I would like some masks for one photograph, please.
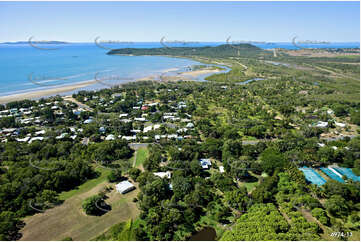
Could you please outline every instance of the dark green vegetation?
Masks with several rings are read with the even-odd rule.
[[[230,57],[234,56],[235,51],[241,51],[243,56],[257,56],[266,54],[261,49],[250,44],[239,44],[237,45],[222,45],[213,47],[209,46],[203,47],[183,47],[171,48],[167,47],[159,48],[141,48],[143,49],[136,48],[132,48],[114,49],[107,53],[109,55],[113,55],[117,54],[122,55],[160,55],[183,56],[190,56],[188,57],[200,56],[217,58],[226,57]]]
[[[286,220],[282,216],[277,209],[273,204],[268,203],[266,204],[259,204],[252,206],[247,214],[243,215],[237,221],[231,231],[226,231],[223,236],[221,240],[229,241],[242,239],[247,241],[258,240],[300,240],[299,235],[295,231],[291,231],[290,227]],[[310,228],[308,236],[304,235],[301,238],[301,240],[311,240],[318,239],[317,234],[317,225],[316,225],[311,230]],[[302,233],[307,233],[306,231],[302,231]]]
[[[97,91],[82,91],[72,97],[89,107],[88,111],[73,112],[77,104],[56,98],[62,108],[63,119],[49,107],[35,108],[35,115],[40,116],[46,129],[47,141],[35,141],[30,144],[17,142],[17,138],[23,139],[29,133],[34,134],[38,127],[21,123],[17,117],[1,117],[0,123],[7,141],[1,144],[0,208],[2,221],[0,229],[2,239],[18,238],[18,229],[22,226],[19,218],[37,212],[27,206],[28,202],[36,199],[39,209],[44,210],[58,203],[57,193],[72,189],[95,176],[94,165],[113,169],[107,176],[108,181],[119,181],[128,175],[137,186],[135,202],[141,211],[137,220],[115,225],[95,240],[186,240],[204,227],[213,227],[217,233],[218,240],[357,240],[359,236],[359,209],[360,183],[349,180],[344,184],[333,180],[321,173],[327,181],[325,185],[318,187],[307,182],[298,167],[307,166],[317,169],[331,164],[352,168],[357,175],[360,167],[359,122],[359,65],[354,65],[360,58],[294,57],[281,54],[277,57],[255,47],[243,45],[238,49],[228,45],[216,47],[190,48],[134,49],[116,50],[108,54],[152,54],[190,57],[207,63],[222,64],[231,67],[231,72],[209,76],[207,82],[139,82]],[[138,143],[148,143],[149,156],[139,151],[139,157],[129,160],[133,153],[123,139]],[[85,213],[98,215],[94,208],[103,198],[99,194],[84,201]],[[47,101],[28,101],[12,103],[2,109],[38,107]],[[212,166],[203,169],[199,162],[203,158],[209,158]],[[74,139],[70,138],[71,128],[82,129]],[[344,232],[353,236],[332,237],[332,232]],[[15,128],[20,133],[6,136],[7,128]],[[318,121],[326,122],[328,127],[317,127]],[[263,78],[246,84],[241,83],[254,78]],[[55,138],[65,132],[64,138]],[[89,123],[83,123],[89,118],[93,120]],[[165,172],[172,175],[160,177]],[[51,171],[35,167],[51,168]]]
[[[341,166],[352,167],[359,165],[359,138],[330,141],[321,138],[320,133],[331,132],[337,128],[318,129],[307,125],[312,124],[303,113],[293,110],[291,114],[276,102],[276,98],[269,94],[275,103],[264,103],[254,87],[260,84],[255,82],[246,86],[228,84],[226,89],[221,84],[211,83],[174,83],[162,84],[146,82],[126,85],[127,94],[137,90],[143,90],[139,98],[145,100],[172,100],[158,107],[161,117],[164,112],[174,112],[174,103],[186,100],[187,108],[177,111],[179,115],[191,114],[196,128],[192,139],[174,140],[161,139],[159,143],[149,147],[150,154],[143,164],[145,171],[134,177],[138,183],[141,191],[137,200],[142,211],[136,234],[138,240],[184,240],[201,227],[211,225],[217,227],[219,239],[224,228],[233,228],[233,224],[241,226],[260,205],[271,203],[280,211],[270,218],[269,224],[281,223],[283,230],[269,234],[269,238],[291,240],[309,240],[330,239],[329,235],[333,230],[356,231],[358,224],[354,218],[359,212],[358,207],[359,183],[342,184],[331,180],[322,188],[307,184],[302,173],[298,171],[297,166],[324,166],[336,162]],[[245,229],[244,233],[234,233],[232,239],[237,240],[248,238],[260,239],[249,230]],[[212,157],[212,169],[203,171],[199,164],[199,158]],[[320,101],[321,110],[313,115],[327,120],[333,114],[328,114]],[[161,179],[151,173],[170,170],[173,177]],[[249,195],[246,189],[246,183],[260,182]],[[343,214],[333,213],[335,204],[345,207]],[[349,116],[349,111],[339,114],[337,105],[333,106],[335,114]],[[145,111],[151,121],[159,113]],[[347,203],[333,198],[341,192]],[[156,132],[160,134],[173,133],[172,129],[160,130]],[[219,173],[217,168],[220,164],[224,165],[226,173]],[[109,94],[107,90],[100,94],[106,99]],[[116,102],[108,108],[110,113],[117,104]],[[298,121],[292,125],[284,120],[292,122],[296,117]],[[264,172],[269,174],[265,179],[260,176]],[[225,232],[225,240],[229,239],[231,235]],[[304,96],[296,90],[294,96]],[[320,142],[324,143],[326,147],[318,147]],[[274,84],[285,82],[275,80]],[[317,105],[312,101],[309,106]],[[330,147],[337,146],[337,151]],[[113,89],[117,93],[122,90]],[[254,205],[256,209],[250,210]],[[241,220],[236,220],[239,215]]]
[[[132,150],[127,146],[127,142],[123,141],[105,141],[102,143],[93,144],[85,146],[71,139],[61,140],[55,139],[56,134],[50,135],[45,144],[40,141],[35,141],[30,144],[26,144],[14,141],[0,144],[1,155],[0,200],[1,232],[2,240],[13,240],[22,236],[16,233],[22,227],[19,219],[25,216],[44,211],[57,205],[62,202],[58,199],[58,194],[63,191],[67,191],[73,189],[87,180],[98,176],[93,167],[97,166],[101,164],[105,166],[112,161],[124,159],[128,159],[132,154]],[[103,160],[98,156],[102,154],[106,154]]]

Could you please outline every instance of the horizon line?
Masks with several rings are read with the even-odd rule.
[[[163,40],[164,43],[177,44],[190,43],[188,44],[205,43],[229,43],[226,41],[209,41],[193,40],[189,41],[185,40],[170,40],[168,41],[164,41]],[[315,41],[315,43],[314,43],[310,40],[305,40],[303,41],[297,41],[298,43],[302,44],[321,44],[344,43],[360,43],[360,40],[346,41],[318,41],[320,42]],[[143,40],[131,41],[113,41],[110,40],[106,41],[101,41],[101,43],[108,44],[120,44],[141,43],[161,43],[162,41],[152,41]],[[258,40],[250,41],[241,40],[237,41],[230,41],[229,44],[234,43],[232,44],[237,44],[258,43],[256,42],[263,43],[294,43],[291,41],[266,41]],[[55,40],[33,40],[32,42],[55,42],[78,43],[93,43],[96,41],[77,41]],[[15,40],[11,41],[1,41],[0,44],[8,43],[25,42],[29,42],[31,41],[27,40]],[[307,41],[311,41],[311,42],[307,43]]]

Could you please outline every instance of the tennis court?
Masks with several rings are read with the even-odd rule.
[[[301,167],[303,168],[299,168],[304,174],[307,181],[311,182],[313,184],[317,184],[315,185],[321,186],[326,183],[326,180],[319,175],[314,169],[306,167]]]
[[[342,183],[345,183],[344,180],[331,170],[328,168],[323,168],[325,167],[319,169],[323,170],[321,171],[323,172],[327,175],[332,179]]]
[[[348,168],[338,167],[331,167],[334,169],[342,175],[344,175],[348,178],[352,180],[357,182],[357,181],[359,182],[360,181],[360,177],[355,175],[352,170],[353,169]]]

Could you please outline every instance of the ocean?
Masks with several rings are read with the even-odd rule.
[[[172,43],[146,42],[137,42],[135,43],[117,43],[113,44],[91,43],[51,44],[36,45],[32,46],[28,44],[0,44],[0,96],[4,96],[14,94],[51,88],[55,86],[64,85],[97,79],[106,80],[115,83],[123,83],[140,78],[148,76],[157,76],[169,70],[183,70],[189,66],[202,64],[189,59],[155,56],[110,56],[105,54],[110,50],[106,48],[151,48],[168,46],[172,47],[193,46],[214,46],[225,43],[214,42]],[[332,44],[325,44],[303,45],[307,48],[359,48],[359,43],[336,43]],[[264,49],[276,48],[297,49],[292,43],[258,43],[254,45]]]

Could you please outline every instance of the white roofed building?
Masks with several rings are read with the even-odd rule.
[[[124,194],[131,191],[135,189],[135,186],[131,183],[128,181],[123,181],[121,182],[116,185],[116,189],[119,193]]]
[[[328,126],[328,122],[318,121],[315,126],[319,128],[326,128]]]
[[[143,122],[148,121],[144,118],[134,118],[134,121],[138,121]]]
[[[335,125],[339,127],[343,127],[342,128],[346,127],[346,124],[337,122],[335,122]]]
[[[203,169],[208,169],[211,165],[211,160],[209,159],[200,159],[200,163]]]
[[[115,136],[113,134],[109,134],[105,139],[106,141],[115,140]]]
[[[220,173],[224,173],[225,172],[224,167],[225,166],[220,166],[219,169]]]
[[[162,178],[166,177],[166,178],[170,179],[171,177],[171,172],[169,171],[165,172],[159,172],[153,173],[154,175]]]
[[[185,126],[188,128],[193,128],[194,126],[194,124],[193,123],[189,123]]]

